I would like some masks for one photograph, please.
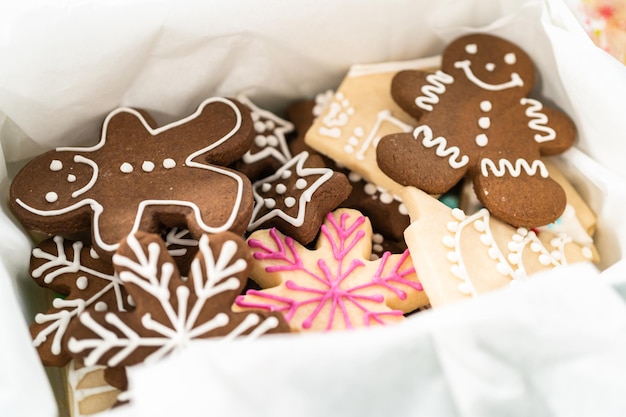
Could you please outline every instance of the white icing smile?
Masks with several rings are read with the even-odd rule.
[[[98,175],[98,165],[92,160],[80,155],[74,155],[74,162],[79,163],[83,163],[90,166],[92,169],[92,176],[88,183],[83,187],[75,191],[70,195],[75,198],[83,194],[92,188],[96,182]]]
[[[493,84],[487,83],[481,80],[472,72],[471,67],[471,60],[465,60],[461,61],[458,61],[454,63],[455,68],[462,68],[468,80],[480,87],[486,90],[495,91],[499,91],[515,87],[519,87],[523,86],[523,81],[519,75],[515,72],[511,73],[511,78],[509,81],[499,84]]]

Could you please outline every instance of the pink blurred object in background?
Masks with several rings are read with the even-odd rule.
[[[615,57],[621,62],[626,64],[626,0],[581,0],[577,2],[570,2],[576,9],[575,11],[588,34],[597,45]]]

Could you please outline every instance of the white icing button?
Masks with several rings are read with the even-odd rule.
[[[95,308],[96,311],[107,311],[108,309],[107,305],[105,302],[99,301],[101,302],[96,303],[94,308]]]
[[[302,178],[299,178],[296,182],[295,187],[299,190],[301,190],[306,188],[308,184],[306,180]]]
[[[254,140],[255,145],[260,148],[262,148],[266,147],[267,143],[267,140],[265,136],[261,135],[257,135]]]
[[[56,202],[58,199],[58,194],[54,192],[48,192],[47,194],[46,192],[45,198],[47,202],[52,203]]]
[[[296,199],[292,197],[286,197],[284,201],[285,206],[289,208],[293,207],[296,203]]]
[[[268,192],[272,187],[273,186],[269,183],[263,183],[261,186],[261,190],[264,192]]]
[[[492,107],[492,103],[490,101],[486,100],[480,102],[480,108],[483,112],[487,112],[491,111]]]
[[[154,170],[155,166],[155,165],[153,162],[149,161],[144,161],[142,164],[142,170],[145,172],[151,172]]]
[[[272,147],[277,147],[279,143],[279,141],[277,137],[273,135],[269,135],[268,137],[267,135],[267,144]]]
[[[63,165],[61,161],[59,160],[54,160],[50,162],[50,167],[49,167],[51,171],[60,171],[63,167]]]
[[[475,141],[478,146],[483,147],[487,146],[488,142],[488,137],[484,134],[480,134],[476,136]]]
[[[485,66],[486,70],[491,72],[492,71],[495,69],[495,64],[491,63],[487,63]]]
[[[348,174],[348,178],[350,182],[357,182],[361,180],[362,178],[360,175],[352,171]]]
[[[470,54],[476,54],[477,52],[477,45],[475,44],[469,44],[465,46],[465,51]]]
[[[133,170],[133,168],[131,164],[127,162],[124,162],[120,167],[120,171],[124,173],[131,173]]]
[[[287,187],[283,184],[281,183],[276,185],[275,190],[277,194],[283,194],[287,191]]]
[[[270,198],[266,198],[265,200],[264,198],[264,205],[269,209],[273,209],[276,205],[276,204],[275,200]]]
[[[87,277],[83,276],[80,276],[76,281],[76,287],[81,290],[82,290],[86,289],[88,285],[88,281]]]
[[[171,169],[175,167],[176,165],[176,163],[174,159],[170,158],[167,158],[163,160],[163,167],[167,169]]]
[[[89,253],[92,258],[95,259],[99,259],[99,256],[96,251],[92,248],[91,247]]]
[[[376,194],[377,190],[376,186],[375,185],[371,183],[367,183],[363,188],[365,193],[369,195],[372,195]]]
[[[254,128],[256,132],[261,133],[265,131],[266,129],[266,124],[259,120],[254,123]]]
[[[478,121],[478,124],[480,128],[484,129],[488,129],[490,126],[490,118],[488,117],[480,117]]]
[[[512,53],[508,53],[504,56],[504,60],[506,64],[512,65],[516,63],[516,56],[515,54],[511,52]]]
[[[380,193],[380,201],[384,204],[391,204],[393,201],[394,200],[392,195],[389,193],[384,192],[386,193]]]
[[[265,123],[267,131],[268,130],[273,130],[276,126],[273,120],[267,120]]]
[[[77,178],[76,177],[76,176],[72,174],[68,174],[67,179],[67,181],[71,183],[75,182]]]
[[[281,176],[284,180],[285,179],[289,178],[292,174],[293,173],[289,170],[286,170],[282,172]]]

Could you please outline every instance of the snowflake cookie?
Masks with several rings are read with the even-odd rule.
[[[252,338],[268,333],[290,331],[281,314],[255,311],[247,312],[233,312],[231,307],[235,298],[243,288],[248,275],[250,255],[243,238],[228,232],[212,235],[204,235],[199,239],[198,252],[191,265],[189,277],[185,278],[180,275],[172,257],[168,254],[164,243],[158,235],[140,232],[126,237],[113,257],[114,267],[129,294],[133,297],[136,307],[131,312],[114,312],[84,311],[71,326],[68,332],[67,349],[75,358],[82,359],[87,366],[98,364],[112,367],[132,365],[141,362],[154,362],[173,350],[183,347],[195,338],[219,337],[225,340],[241,336]]]
[[[250,290],[244,295],[237,298],[235,305],[242,309],[256,308],[283,312],[292,330],[320,330],[345,329],[396,322],[403,319],[403,314],[429,303],[417,277],[408,251],[398,254],[384,253],[378,260],[369,261],[372,250],[372,230],[369,220],[356,210],[348,209],[339,209],[327,215],[314,250],[310,250],[274,229],[257,231],[250,236],[248,243],[253,252],[254,260],[251,276],[263,290]]]
[[[487,292],[526,280],[537,272],[578,262],[598,261],[597,254],[592,246],[577,244],[571,236],[563,233],[559,234],[513,227],[494,218],[484,208],[472,214],[465,214],[461,209],[451,209],[433,197],[414,187],[407,187],[403,196],[412,222],[405,232],[405,238],[418,275],[433,308],[456,301],[475,297]]]
[[[91,229],[93,246],[101,256],[110,258],[124,237],[138,230],[157,233],[168,227],[185,227],[198,239],[204,233],[218,233],[222,231],[244,232],[249,221],[253,203],[250,182],[245,175],[224,167],[239,158],[249,149],[255,135],[249,109],[234,100],[216,97],[205,100],[194,113],[184,118],[160,127],[143,111],[122,107],[111,112],[105,119],[100,140],[96,145],[89,147],[64,147],[44,153],[31,161],[16,175],[10,190],[11,207],[16,216],[27,228],[49,234],[67,234]]]
[[[521,48],[506,40],[485,34],[472,34],[458,39],[447,46],[443,54],[441,69],[433,73],[411,70],[402,71],[394,76],[391,88],[393,98],[404,110],[418,120],[418,126],[411,131],[388,135],[382,138],[377,148],[377,163],[383,172],[402,185],[414,186],[432,194],[441,194],[452,188],[467,174],[471,177],[479,200],[495,216],[515,226],[536,227],[553,222],[562,214],[566,204],[566,196],[559,184],[550,178],[547,168],[540,158],[561,153],[571,147],[576,137],[576,129],[570,118],[560,111],[543,105],[540,101],[527,97],[534,85],[535,71],[532,60]]]

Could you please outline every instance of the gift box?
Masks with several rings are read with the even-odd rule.
[[[336,87],[352,65],[406,60],[439,55],[446,43],[465,33],[484,32],[507,38],[528,51],[540,74],[533,95],[571,115],[579,131],[576,145],[555,161],[598,216],[595,240],[602,262],[566,267],[473,300],[413,315],[404,323],[388,327],[336,333],[274,336],[248,343],[197,342],[154,365],[129,369],[131,403],[103,415],[351,415],[524,416],[623,415],[626,405],[621,391],[626,381],[626,262],[626,221],[621,211],[626,198],[625,130],[626,67],[595,45],[565,3],[559,0],[363,1],[288,3],[282,1],[186,2],[136,0],[125,2],[21,2],[0,7],[0,117],[2,208],[0,222],[5,237],[0,244],[0,327],[5,335],[1,349],[0,415],[64,415],[64,383],[55,371],[42,368],[27,329],[35,313],[45,308],[46,296],[30,279],[27,266],[34,240],[11,215],[6,196],[12,177],[26,161],[45,150],[64,145],[79,146],[94,143],[105,115],[118,105],[145,108],[162,125],[190,113],[205,97],[247,94],[260,105],[281,114],[287,104]]]

